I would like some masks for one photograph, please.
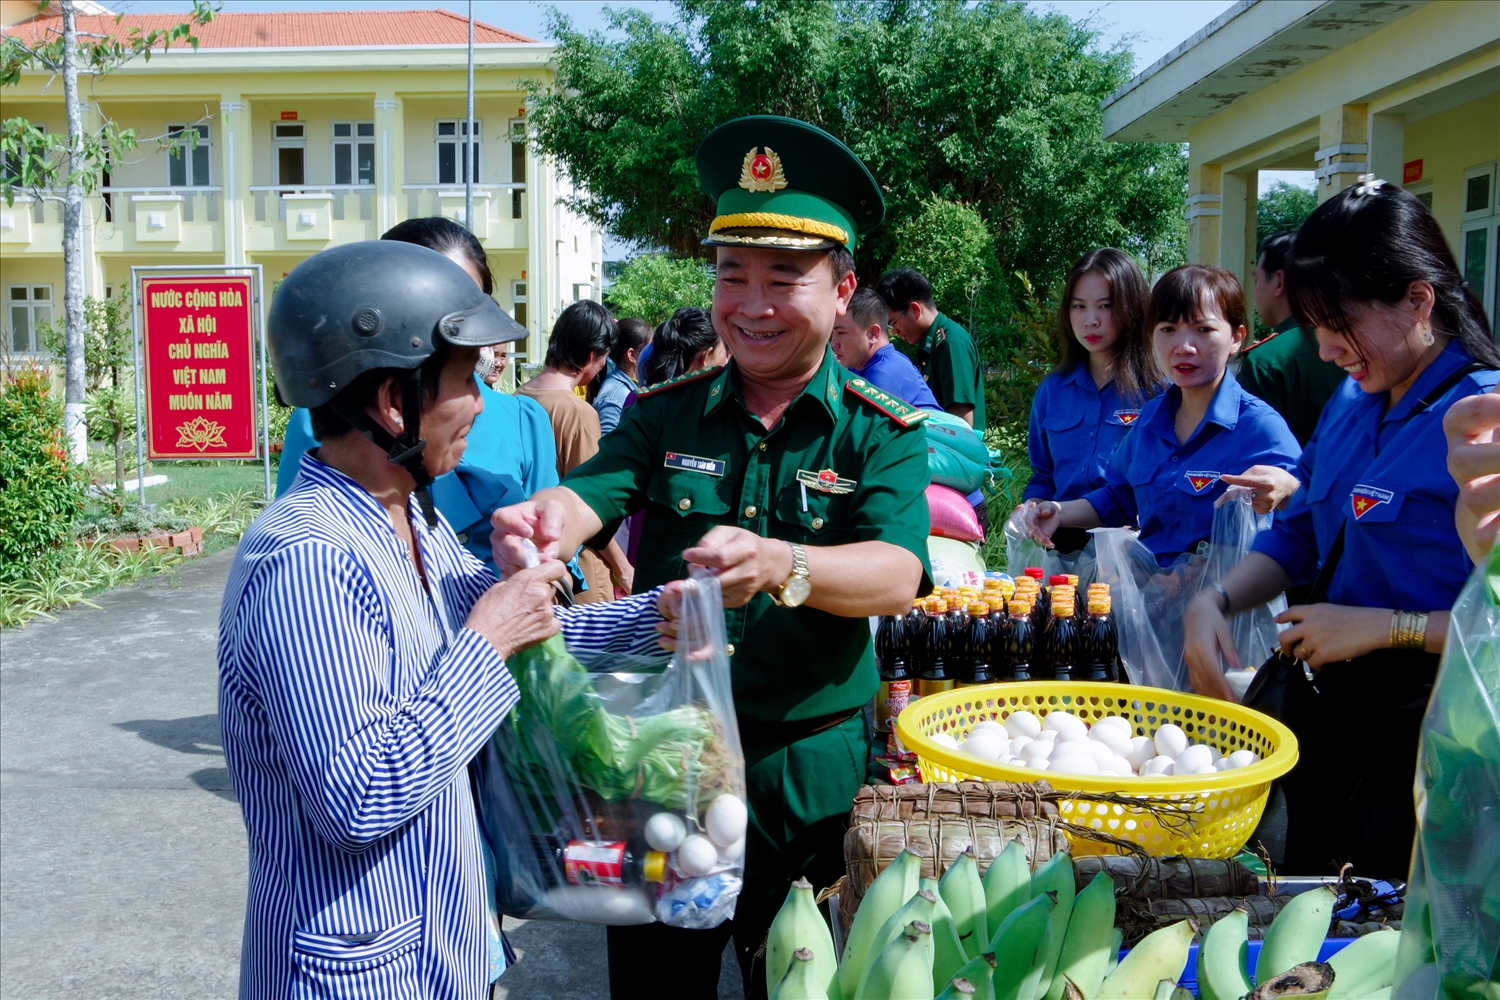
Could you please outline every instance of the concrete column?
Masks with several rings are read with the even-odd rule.
[[[1369,123],[1370,169],[1377,177],[1398,185],[1402,183],[1404,158],[1404,115],[1371,114]]]
[[[1321,115],[1319,148],[1315,155],[1319,203],[1323,202],[1344,189],[1357,183],[1359,175],[1370,172],[1369,159],[1369,117],[1367,104],[1348,104],[1327,110]]]
[[[376,145],[376,205],[375,218],[378,235],[405,218],[405,200],[401,187],[404,182],[404,110],[402,102],[393,91],[378,91],[374,100],[374,121]]]
[[[1245,288],[1249,287],[1250,270],[1254,263],[1256,222],[1255,210],[1258,175],[1256,171],[1243,172],[1227,172],[1222,175],[1219,257],[1218,264],[1235,275]]]
[[[223,190],[223,209],[221,215],[224,237],[224,261],[227,266],[246,264],[247,207],[250,203],[252,174],[253,130],[245,102],[239,93],[223,93],[220,102],[220,135],[218,143],[220,163],[219,179]]]
[[[1217,264],[1219,259],[1222,169],[1221,164],[1192,163],[1190,154],[1189,191],[1186,207],[1187,227],[1186,260],[1193,263]]]

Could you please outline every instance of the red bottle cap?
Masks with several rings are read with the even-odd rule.
[[[1039,567],[1027,567],[1024,571],[1025,575],[1029,576],[1039,581],[1043,579],[1044,575],[1043,569]]]
[[[1069,585],[1069,577],[1065,574],[1051,576],[1048,581],[1050,586]]]

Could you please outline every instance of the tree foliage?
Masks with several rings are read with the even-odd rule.
[[[130,295],[126,292],[115,298],[85,298],[84,362],[87,396],[87,427],[90,439],[109,442],[113,448],[116,487],[115,504],[123,504],[124,460],[124,439],[134,433],[137,418],[134,377],[134,341]],[[63,350],[63,331],[54,324],[38,324],[43,344],[49,353],[59,356]]]
[[[903,226],[933,197],[970,207],[991,234],[993,311],[1008,312],[1018,269],[1043,286],[1058,279],[1080,251],[1113,244],[1138,252],[1169,239],[1186,189],[1186,161],[1180,144],[1106,143],[1102,137],[1100,102],[1128,78],[1132,57],[1121,48],[1101,52],[1095,27],[999,0],[970,5],[924,0],[722,3],[711,0],[676,0],[676,18],[661,22],[634,8],[610,12],[619,40],[579,32],[554,11],[552,29],[559,41],[557,87],[533,83],[529,122],[541,150],[556,157],[583,189],[572,206],[625,239],[664,247],[681,256],[703,255],[699,242],[715,209],[698,185],[693,157],[698,143],[717,123],[756,112],[787,115],[814,123],[842,139],[866,162],[887,193],[888,223],[860,244],[856,262],[868,282],[892,261]]]
[[[911,267],[922,273],[932,284],[935,300],[941,311],[961,316],[972,304],[986,278],[989,265],[993,258],[990,233],[979,213],[966,205],[934,197],[925,202],[918,214],[907,219],[896,230],[896,249],[890,265]]]
[[[1261,195],[1256,203],[1257,225],[1257,243],[1269,236],[1282,231],[1293,231],[1299,228],[1317,206],[1317,192],[1278,179],[1271,184],[1265,194]]]
[[[664,254],[650,254],[636,257],[626,264],[617,279],[606,292],[607,304],[618,318],[639,318],[655,326],[666,320],[678,308],[690,306],[708,307],[711,301],[714,275],[702,261],[671,257]]]
[[[63,417],[61,403],[52,395],[50,378],[45,372],[30,368],[0,374],[0,583],[10,583],[33,574],[71,539],[72,522],[83,510],[84,482],[70,464],[63,432]]]

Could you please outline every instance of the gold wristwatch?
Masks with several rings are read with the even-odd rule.
[[[792,573],[771,596],[781,606],[795,608],[804,603],[810,594],[811,590],[808,565],[804,548],[800,544],[788,542],[792,551],[793,561]]]

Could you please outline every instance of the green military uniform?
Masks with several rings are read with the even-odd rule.
[[[972,336],[951,318],[939,313],[919,347],[919,361],[923,374],[939,403],[948,411],[955,405],[973,405],[973,428],[982,434],[986,427],[985,389],[978,351]]]
[[[686,575],[682,554],[718,524],[813,547],[879,540],[897,545],[921,559],[926,590],[927,468],[923,414],[840,367],[825,346],[822,365],[770,430],[744,404],[738,364],[697,372],[645,390],[591,459],[563,480],[605,523],[593,544],[603,544],[627,514],[645,511],[634,582],[640,590]],[[852,799],[864,779],[869,747],[862,711],[878,686],[867,619],[841,617],[806,606],[784,608],[763,592],[725,614],[735,699],[746,762],[750,824],[747,832],[745,882],[732,926],[691,932],[657,925],[609,929],[610,977],[614,996],[638,995],[642,982],[655,981],[674,997],[716,996],[720,957],[731,930],[752,996],[764,991],[764,964],[753,957],[792,880],[804,874],[822,888],[843,874],[842,839]],[[762,115],[721,125],[699,148],[699,176],[719,206],[706,243],[805,250],[852,247],[856,233],[878,225],[885,209],[877,185],[862,164],[838,140],[804,123]]]
[[[1289,318],[1276,326],[1272,335],[1250,346],[1244,353],[1236,377],[1246,391],[1262,399],[1284,417],[1300,444],[1305,446],[1312,435],[1326,403],[1344,380],[1345,374],[1338,366],[1320,358],[1315,334],[1300,328],[1295,318]]]

